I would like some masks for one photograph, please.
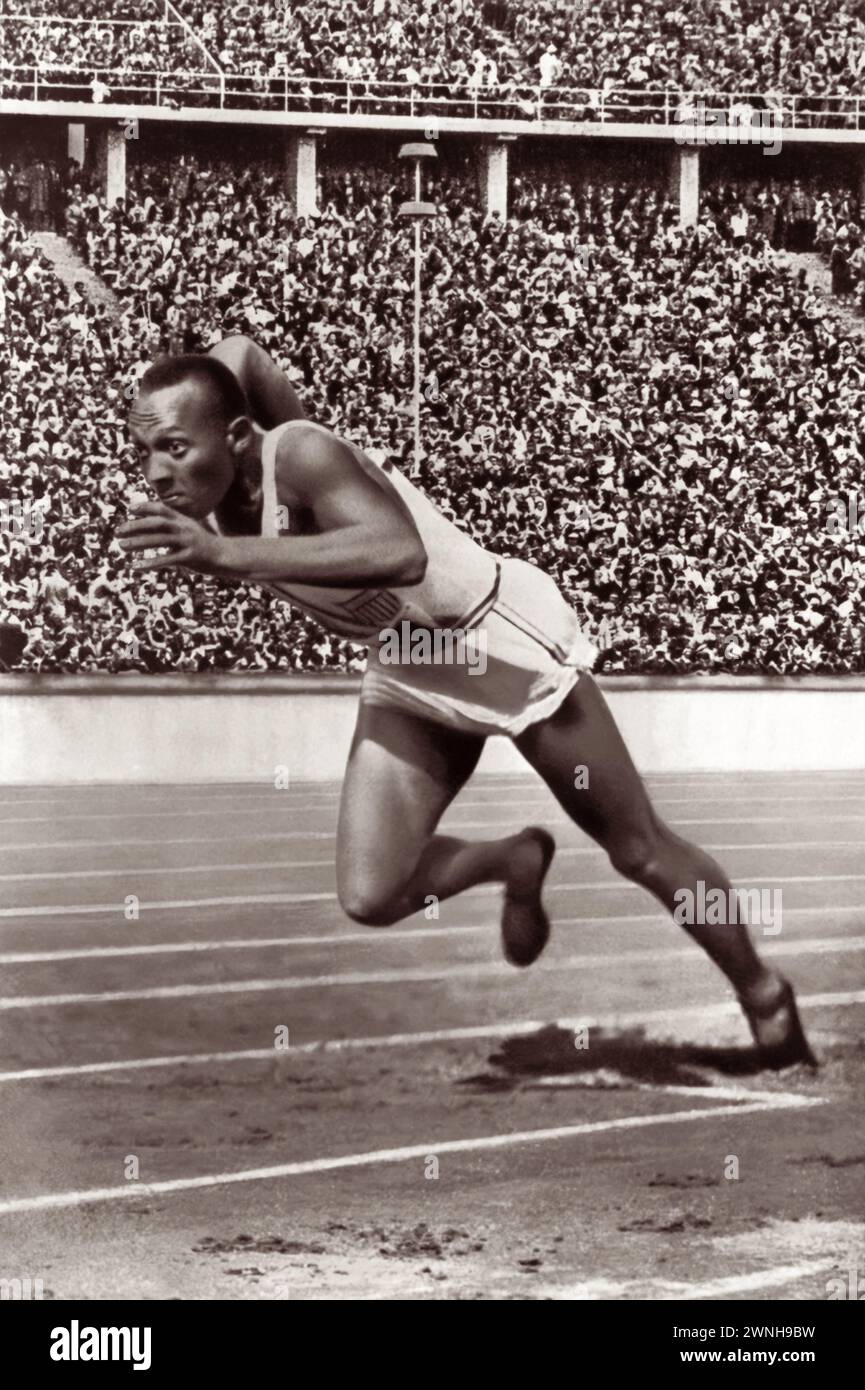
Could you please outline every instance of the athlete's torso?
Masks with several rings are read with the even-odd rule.
[[[407,620],[414,626],[429,628],[465,628],[479,621],[495,600],[500,562],[441,514],[431,501],[396,469],[389,469],[386,475],[411,515],[427,554],[426,574],[420,583],[404,587],[351,588],[272,582],[267,587],[312,617],[333,634],[368,645],[377,643],[381,631]],[[269,537],[310,531],[302,516],[292,515],[287,504],[279,501],[275,474],[277,449],[284,435],[299,423],[310,429],[311,421],[288,421],[265,434],[262,441],[262,507],[260,536]],[[357,447],[343,440],[366,469],[377,467]]]

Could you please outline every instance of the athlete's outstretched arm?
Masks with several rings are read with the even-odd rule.
[[[412,517],[390,481],[372,464],[365,468],[346,444],[328,432],[314,426],[293,430],[279,442],[276,460],[277,499],[312,514],[318,534],[270,538],[223,537],[221,564],[228,576],[250,582],[282,581],[330,586],[419,583],[425,572],[426,554]]]
[[[277,502],[312,515],[317,533],[278,537],[219,536],[162,503],[148,501],[120,531],[122,550],[133,551],[164,547],[171,551],[167,556],[138,562],[137,569],[179,566],[255,583],[279,582],[358,588],[374,585],[414,586],[424,578],[427,555],[410,513],[392,484],[372,463],[365,467],[343,441],[312,424],[293,430],[279,441],[276,462]]]
[[[265,350],[245,335],[231,335],[209,349],[207,355],[215,357],[229,367],[243,389],[249,402],[253,420],[264,429],[269,430],[286,421],[306,418],[306,414],[298,396],[285,375]]]

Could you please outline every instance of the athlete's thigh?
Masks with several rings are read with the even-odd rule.
[[[571,817],[585,831],[604,845],[629,833],[644,836],[657,833],[660,826],[643,783],[599,687],[590,675],[584,674],[553,716],[532,726],[515,740],[516,746],[546,782]]]
[[[397,893],[408,880],[441,815],[475,769],[485,739],[440,726],[395,709],[361,703],[342,792],[337,839],[337,879],[341,894],[351,888],[383,899]]]

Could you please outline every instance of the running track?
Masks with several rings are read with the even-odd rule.
[[[865,994],[865,772],[813,774],[675,775],[648,779],[662,815],[722,858],[739,886],[783,889],[783,929],[760,944],[795,981],[823,1068],[817,1079],[799,1068],[778,1077],[750,1070],[745,1026],[721,978],[646,894],[615,878],[606,862],[532,778],[474,779],[443,822],[473,838],[535,821],[554,827],[560,846],[549,885],[555,938],[537,967],[518,973],[500,961],[496,892],[477,890],[390,930],[362,929],[344,919],[334,898],[333,849],[338,787],[310,786],[16,788],[0,790],[0,949],[5,981],[0,1002],[0,1093],[4,1102],[0,1277],[41,1278],[54,1298],[825,1298],[826,1281],[865,1259],[859,1199],[865,1163],[861,1118]]]

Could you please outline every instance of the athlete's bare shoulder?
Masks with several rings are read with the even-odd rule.
[[[363,514],[371,508],[390,510],[404,519],[409,519],[408,509],[391,481],[361,450],[325,427],[309,421],[296,421],[284,427],[277,442],[275,458],[275,477],[278,500],[294,507],[310,509],[320,519],[326,504],[344,513]]]
[[[366,477],[378,484],[381,479],[387,487],[380,469],[361,450],[326,427],[309,420],[292,422],[282,430],[276,449],[276,481],[295,488],[309,485],[316,493],[329,484],[341,480],[347,483],[354,477]]]

